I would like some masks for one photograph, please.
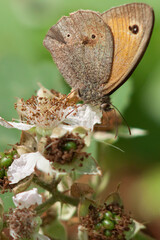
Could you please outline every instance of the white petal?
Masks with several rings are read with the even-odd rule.
[[[13,126],[1,117],[0,118],[0,125],[5,127],[8,128],[13,128]]]
[[[143,129],[135,128],[131,128],[131,136],[136,137],[140,136],[144,136],[148,134],[148,131]]]
[[[115,139],[115,134],[106,132],[105,132],[98,131],[94,133],[93,136],[97,141],[103,141],[113,139]]]
[[[42,156],[38,151],[37,154],[37,160],[36,165],[37,169],[47,174],[52,175],[53,175],[53,171],[50,163],[49,160],[48,160]]]
[[[135,220],[133,220],[133,221],[135,225],[134,236],[141,230],[147,228],[142,224],[140,223]]]
[[[16,207],[18,206],[20,208],[28,208],[32,205],[38,204],[38,205],[42,203],[42,197],[38,192],[37,188],[32,188],[34,189],[24,192],[22,192],[12,197],[14,203]]]
[[[69,125],[65,125],[61,124],[59,126],[54,128],[50,137],[53,138],[59,138],[63,136],[68,132],[66,131],[71,131],[67,129],[64,127]]]
[[[95,107],[91,107],[90,105],[85,105],[78,107],[73,113],[69,114],[65,120],[63,120],[67,123],[71,125],[78,126],[82,126],[88,129],[94,130],[93,129],[94,125],[97,123],[101,123],[102,112],[99,108]]]
[[[59,124],[59,126],[53,129],[52,133],[50,137],[53,138],[60,138],[64,136],[67,132],[74,133],[72,134],[77,133],[78,133],[79,136],[83,138],[84,138],[85,144],[87,146],[89,146],[91,141],[91,131],[90,131],[87,129],[83,127],[79,126],[74,126],[74,125],[72,126],[64,124]]]
[[[143,129],[135,128],[131,128],[130,131],[131,129],[131,134],[130,136],[129,131],[127,127],[120,127],[119,130],[119,136],[122,137],[126,138],[137,137],[144,136],[148,134],[148,131]]]
[[[11,165],[8,170],[7,175],[12,184],[18,183],[18,182],[26,177],[31,175],[34,171],[34,170],[36,166],[39,170],[44,172],[45,173],[52,175],[52,169],[49,161],[45,158],[38,152],[34,152],[36,153],[28,153],[21,155],[21,157],[17,159],[15,159]]]
[[[26,177],[31,175],[34,171],[35,165],[36,167],[37,157],[37,153],[28,153],[21,155],[21,157],[17,159],[15,159],[11,165],[8,170],[7,175],[12,184],[18,183],[18,182]]]
[[[35,127],[35,125],[31,125],[23,123],[9,122],[8,123],[12,125],[12,127],[17,129],[20,130],[26,130],[26,131],[31,129],[31,128]]]
[[[37,92],[37,96],[40,97],[44,97],[49,98],[54,96],[51,92],[51,91],[47,89],[40,83],[38,83],[38,84],[40,88]]]
[[[32,125],[21,123],[12,122],[8,122],[1,117],[0,118],[0,125],[5,127],[8,128],[15,128],[21,130],[28,130],[32,128],[33,127],[35,126],[33,125]]]

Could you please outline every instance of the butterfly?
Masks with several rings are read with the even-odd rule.
[[[132,3],[110,9],[102,14],[91,10],[79,10],[70,14],[68,17],[64,16],[54,25],[49,30],[44,40],[44,45],[50,52],[63,77],[72,88],[78,90],[79,97],[83,100],[84,103],[89,103],[95,105],[99,105],[104,111],[108,111],[110,108],[110,95],[114,92],[129,78],[141,59],[148,45],[151,36],[154,23],[154,11],[149,5],[142,3]]]

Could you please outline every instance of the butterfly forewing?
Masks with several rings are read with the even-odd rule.
[[[101,85],[101,84],[106,83],[110,76],[112,66],[113,56],[113,37],[109,27],[105,24],[100,15],[95,12],[87,10],[88,11],[80,10],[71,14],[70,13],[70,17],[62,17],[57,24],[53,26],[48,32],[44,40],[44,44],[47,49],[51,52],[53,58],[64,78],[68,82],[71,87],[80,89],[91,84],[96,82]]]
[[[153,26],[154,22],[154,15],[153,11],[151,7],[145,4],[141,3],[132,3],[134,4],[129,4],[110,9],[110,10],[103,13],[102,17],[104,21],[110,28],[114,37],[114,53],[112,69],[111,75],[108,82],[104,86],[104,94],[110,94],[113,92],[126,81],[135,68],[142,57],[145,51],[151,36]]]

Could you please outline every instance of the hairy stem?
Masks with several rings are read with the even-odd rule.
[[[65,194],[58,191],[57,190],[57,185],[59,182],[54,179],[53,180],[51,183],[47,183],[43,181],[36,176],[34,176],[33,179],[34,183],[35,183],[44,189],[50,192],[53,195],[50,198],[40,205],[35,209],[39,215],[46,211],[49,208],[56,202],[58,201],[62,203],[66,203],[75,206],[77,206],[79,202],[79,200],[66,195]]]
[[[33,181],[35,183],[44,189],[50,192],[50,193],[54,192],[57,186],[58,182],[54,179],[53,180],[51,183],[47,183],[43,181],[35,175],[34,174]]]
[[[64,194],[57,191],[56,190],[53,194],[52,192],[52,197],[50,198],[40,205],[35,209],[37,213],[38,214],[40,215],[41,214],[51,207],[54,203],[58,201],[62,203],[66,203],[70,204],[74,206],[77,206],[79,202],[79,200],[65,195]]]

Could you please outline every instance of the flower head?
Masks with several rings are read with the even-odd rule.
[[[35,222],[34,219],[36,216],[36,214],[34,210],[26,208],[20,209],[21,208],[17,208],[12,212],[10,212],[9,222],[10,226],[10,234],[15,240],[22,239],[30,239],[31,237],[34,233],[37,226],[36,220]]]
[[[75,110],[74,109],[75,105],[71,102],[70,102],[68,98],[64,95],[59,94],[55,95],[51,94],[52,97],[48,97],[44,96],[43,97],[37,96],[33,96],[29,99],[25,101],[22,99],[18,100],[18,102],[14,105],[17,110],[20,116],[23,121],[24,122],[28,124],[37,126],[38,127],[50,129],[53,128],[59,124],[59,123],[64,121],[64,120],[70,112]]]
[[[63,95],[53,90],[49,91],[42,86],[38,92],[37,96],[33,96],[29,99],[25,101],[23,99],[19,99],[15,105],[15,107],[20,117],[20,123],[14,122],[8,122],[0,117],[0,125],[1,125],[7,128],[16,128],[20,130],[28,130],[36,126],[37,131],[41,132],[45,131],[50,130],[50,135],[54,128],[59,126],[65,129],[68,127],[68,130],[71,131],[78,126],[88,129],[88,131],[92,131],[95,124],[101,122],[101,118],[102,114],[100,110],[96,107],[92,107],[88,105],[75,104],[77,103],[71,100],[69,96]]]
[[[15,203],[16,207],[14,210],[10,210],[8,221],[10,229],[10,234],[15,240],[22,239],[50,239],[42,235],[38,234],[39,228],[41,223],[41,219],[40,218],[36,216],[36,212],[34,209],[35,205],[38,205],[42,203],[42,197],[38,192],[36,188],[33,189],[25,192],[20,193],[13,197],[13,202]]]
[[[130,227],[133,223],[133,220],[128,215],[124,214],[123,208],[119,206],[117,205],[119,204],[112,204],[108,205],[104,204],[103,206],[97,207],[90,205],[89,210],[89,214],[81,219],[81,224],[84,229],[87,230],[89,238],[90,239],[104,240],[108,239],[112,240],[117,239],[125,239],[125,232],[130,231]]]

